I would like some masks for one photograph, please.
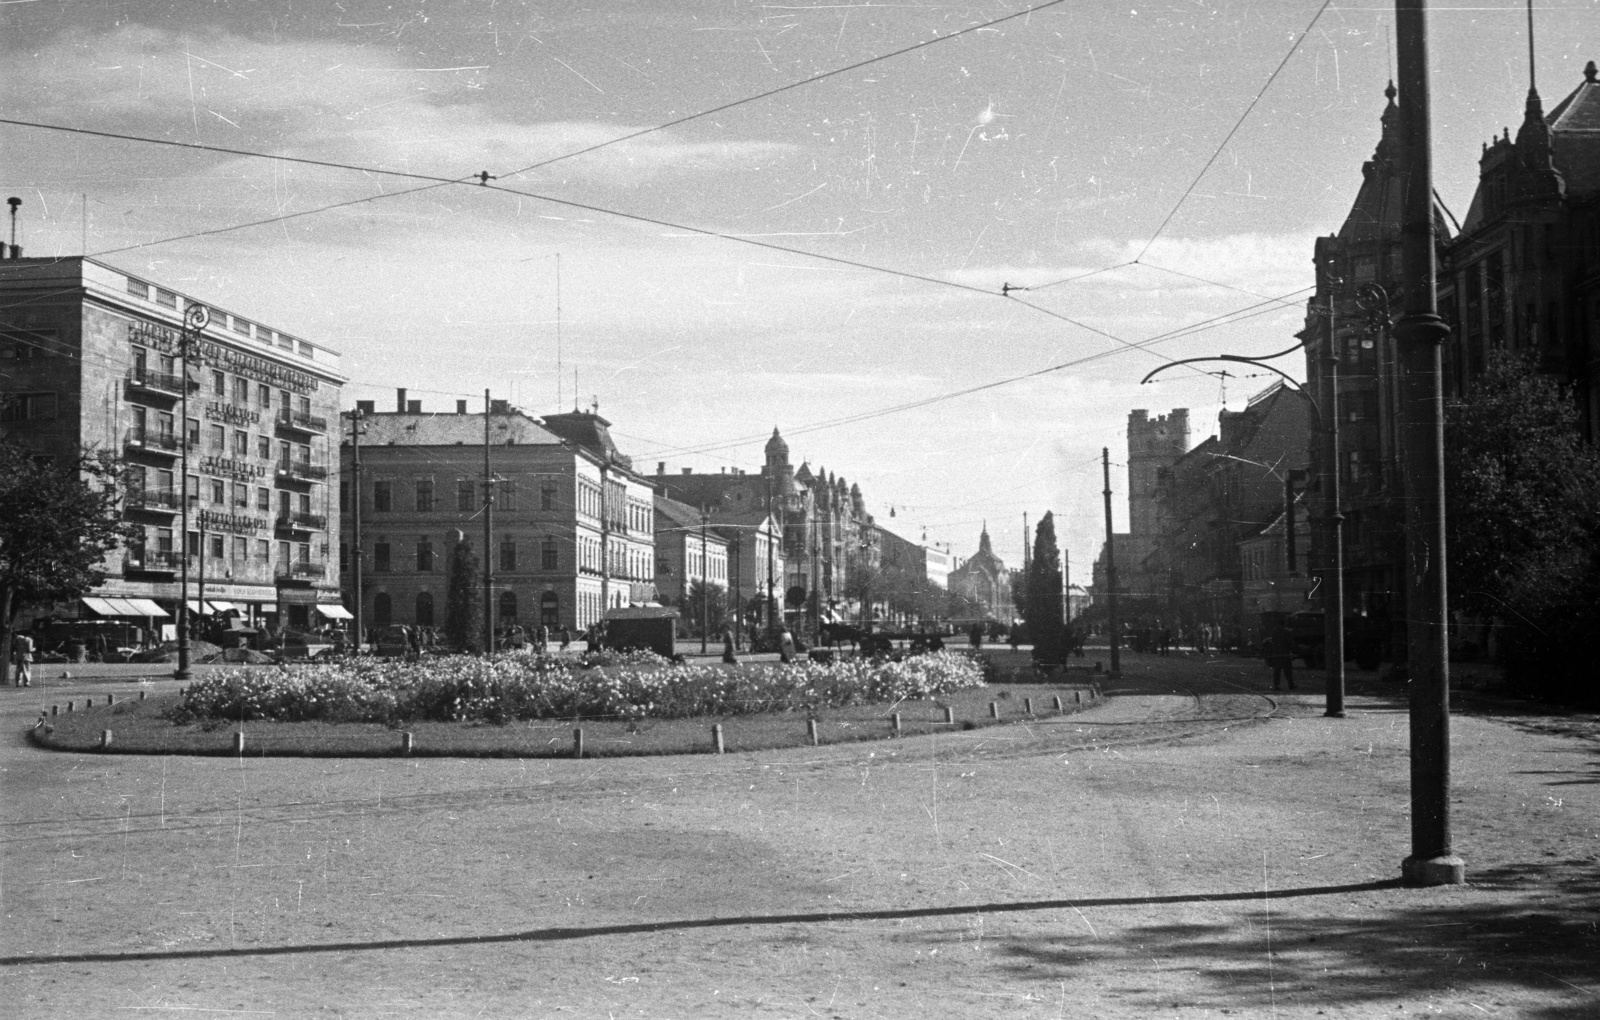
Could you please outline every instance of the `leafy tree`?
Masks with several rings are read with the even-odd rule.
[[[103,561],[121,543],[135,540],[143,531],[120,520],[121,467],[110,454],[85,454],[65,463],[37,463],[26,450],[0,436],[0,685],[9,681],[12,635],[16,622],[25,609],[84,596],[105,579]]]
[[[1026,593],[1022,609],[1035,659],[1043,663],[1052,664],[1064,661],[1062,593],[1062,574],[1052,512],[1047,511],[1037,525],[1032,556],[1026,575]]]
[[[478,561],[469,542],[464,539],[457,542],[452,551],[449,567],[446,614],[444,630],[446,641],[456,649],[476,651],[481,645],[482,624],[481,589]]]
[[[692,635],[697,637],[703,633],[711,637],[716,637],[727,624],[727,597],[725,587],[715,584],[708,584],[699,578],[691,582],[688,593],[681,599],[682,618],[690,628]]]
[[[1583,441],[1577,407],[1570,389],[1537,372],[1531,359],[1502,352],[1494,357],[1469,394],[1447,408],[1445,431],[1449,590],[1452,606],[1471,615],[1499,618],[1507,628],[1501,656],[1509,681],[1539,687],[1538,693],[1563,697],[1595,697],[1586,644],[1600,627],[1600,452]]]

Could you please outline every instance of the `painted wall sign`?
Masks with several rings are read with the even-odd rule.
[[[230,478],[240,481],[252,481],[266,476],[268,471],[267,466],[216,456],[208,456],[199,461],[199,469],[202,473]]]
[[[259,412],[245,408],[217,402],[210,402],[205,407],[204,414],[207,419],[238,425],[257,424],[261,419]]]
[[[251,533],[259,531],[267,526],[266,518],[244,515],[224,514],[208,510],[201,510],[197,516],[200,526],[209,530]]]
[[[193,357],[199,362],[225,368],[250,378],[302,393],[316,392],[319,383],[315,377],[269,360],[227,347],[201,336],[194,342]],[[128,334],[130,342],[169,354],[177,354],[182,335],[180,330],[143,320],[129,322]]]

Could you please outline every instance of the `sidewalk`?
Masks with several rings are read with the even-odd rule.
[[[1394,700],[1354,694],[1347,720],[1324,719],[1316,691],[1273,697],[1258,662],[1127,657],[1114,701],[1054,725],[1027,724],[923,738],[747,755],[572,762],[141,759],[3,750],[4,930],[0,932],[0,989],[15,1017],[112,1015],[125,1005],[272,1011],[281,1017],[469,1016],[1034,1017],[1038,1018],[1488,1016],[1576,1020],[1600,1015],[1600,742],[1539,731],[1550,721],[1526,712],[1454,718],[1454,828],[1471,886],[1408,890],[1393,883],[1409,845],[1406,714]]]

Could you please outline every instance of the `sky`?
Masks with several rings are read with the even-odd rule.
[[[8,0],[0,5],[0,114],[10,119],[343,164],[323,167],[0,123],[0,192],[23,198],[17,237],[28,256],[88,255],[343,353],[346,406],[365,398],[389,409],[400,386],[431,411],[490,390],[535,414],[596,404],[638,469],[756,470],[774,426],[802,460],[859,484],[881,525],[971,556],[986,522],[999,556],[1020,566],[1024,523],[1052,510],[1074,581],[1085,582],[1103,537],[1100,450],[1110,448],[1117,530],[1126,528],[1125,428],[1129,410],[1189,408],[1195,444],[1272,378],[1176,369],[1141,387],[1141,377],[1171,358],[1277,352],[1295,343],[1312,281],[1312,239],[1339,229],[1376,142],[1392,65],[1392,7],[1300,1],[1063,2],[979,29],[1040,3],[632,2],[200,0]],[[1520,120],[1529,77],[1526,11],[1520,2],[1439,5],[1430,13],[1436,188],[1458,218],[1470,203],[1482,144]],[[1548,109],[1581,81],[1584,61],[1600,58],[1600,0],[1545,0],[1536,6],[1537,80]]]

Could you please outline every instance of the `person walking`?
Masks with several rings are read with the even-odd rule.
[[[726,664],[737,665],[738,661],[732,628],[725,627],[722,634],[723,647],[722,662]]]
[[[1284,621],[1279,620],[1264,642],[1264,655],[1266,664],[1273,669],[1273,690],[1282,690],[1282,682],[1287,682],[1288,689],[1292,690],[1296,689],[1293,672],[1293,638]]]
[[[15,685],[19,687],[31,687],[31,666],[34,656],[34,643],[30,634],[24,632],[13,635],[13,657],[16,670]]]
[[[793,661],[796,653],[794,637],[786,624],[781,630],[780,639],[780,662],[789,663]]]

